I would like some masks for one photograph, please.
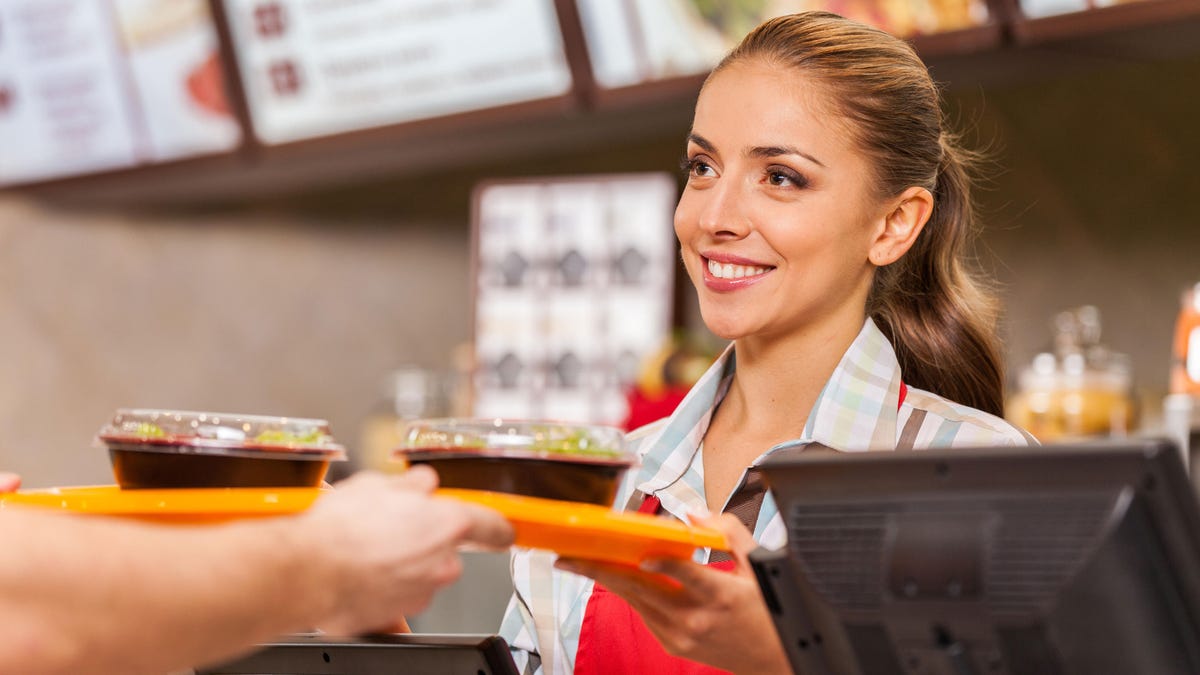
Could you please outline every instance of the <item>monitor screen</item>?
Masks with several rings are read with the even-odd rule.
[[[502,638],[486,635],[389,634],[351,638],[336,638],[318,635],[297,635],[269,644],[250,654],[225,664],[196,669],[196,675],[330,675],[351,673],[361,675],[518,675],[506,642]]]
[[[762,469],[787,525],[788,545],[780,551],[756,550],[751,557],[762,591],[796,672],[896,674],[939,673],[1200,673],[1200,513],[1176,447],[1166,440],[1128,440],[1030,448],[991,448],[840,454],[821,447],[767,460]]]

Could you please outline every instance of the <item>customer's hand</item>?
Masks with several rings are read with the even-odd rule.
[[[737,673],[791,673],[790,667],[748,560],[748,553],[757,546],[751,534],[733,515],[725,514],[717,517],[691,517],[696,525],[722,531],[730,541],[735,567],[728,573],[686,560],[664,559],[648,560],[639,568],[587,560],[561,559],[555,565],[561,569],[593,578],[629,603],[669,654],[697,661]]]
[[[21,480],[19,475],[11,473],[0,472],[0,493],[14,492],[19,488]]]
[[[418,613],[428,606],[435,591],[455,581],[463,571],[457,548],[466,542],[489,548],[506,547],[512,543],[513,528],[500,514],[489,509],[431,495],[437,484],[436,473],[425,467],[414,467],[401,475],[389,477],[367,471],[342,482],[301,517],[304,535],[310,539],[303,549],[327,562],[323,581],[329,590],[329,607],[319,628],[331,633],[352,634],[392,625],[404,614]]]

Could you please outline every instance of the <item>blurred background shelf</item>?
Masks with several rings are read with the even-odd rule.
[[[1017,44],[1033,44],[1074,40],[1083,36],[1111,33],[1127,33],[1143,27],[1166,27],[1172,24],[1173,32],[1189,35],[1194,46],[1200,39],[1196,22],[1200,19],[1200,3],[1195,0],[1141,0],[1045,16],[1029,17],[1021,10],[1020,0],[1001,0],[1006,3],[1012,35]],[[1154,47],[1156,32],[1139,34],[1132,42],[1144,49]]]

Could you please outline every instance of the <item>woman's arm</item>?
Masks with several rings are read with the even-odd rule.
[[[758,586],[747,556],[756,546],[755,540],[735,516],[725,514],[714,518],[691,517],[694,524],[724,531],[731,544],[735,567],[729,572],[716,570],[688,561],[667,559],[648,561],[639,569],[593,561],[560,559],[556,566],[562,569],[593,578],[621,597],[633,607],[668,653],[741,674],[773,675],[793,673]]]
[[[0,511],[0,541],[6,542],[0,558],[0,672],[41,673],[160,673],[219,660],[280,634],[317,628],[336,634],[353,634],[389,626],[402,614],[422,611],[436,590],[460,576],[459,544],[469,541],[487,546],[506,546],[511,540],[511,528],[496,512],[429,496],[437,481],[432,472],[414,470],[401,477],[363,475],[350,479],[301,515],[213,526],[162,526],[20,509]]]

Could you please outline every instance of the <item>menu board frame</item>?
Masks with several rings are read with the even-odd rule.
[[[373,147],[381,143],[398,144],[409,138],[433,136],[518,122],[534,122],[541,119],[582,112],[586,106],[588,91],[586,81],[580,86],[586,63],[580,64],[580,55],[585,56],[586,45],[571,38],[574,27],[578,25],[578,16],[573,0],[552,0],[563,42],[564,59],[572,81],[564,94],[549,97],[426,118],[409,120],[276,143],[265,143],[255,128],[243,78],[225,0],[208,0],[217,23],[223,55],[229,54],[225,66],[235,92],[231,95],[244,131],[245,142],[249,153],[258,161],[272,163],[306,155],[344,148]]]
[[[1043,17],[1031,18],[1026,16],[1022,9],[1020,0],[993,0],[1001,3],[1006,14],[1006,21],[1010,25],[1013,42],[1022,46],[1029,46],[1122,30],[1166,24],[1174,21],[1200,19],[1200,3],[1195,0],[1145,0]]]
[[[227,99],[242,137],[229,149],[165,160],[151,160],[130,166],[37,178],[0,185],[0,193],[21,190],[68,197],[75,187],[82,193],[104,191],[107,187],[149,189],[158,184],[172,186],[174,194],[188,194],[187,184],[234,171],[277,170],[276,185],[289,183],[289,161],[302,158],[310,164],[351,151],[392,146],[402,151],[406,141],[453,138],[462,132],[483,136],[490,130],[554,121],[565,124],[588,115],[610,116],[641,108],[678,107],[693,101],[705,78],[704,74],[660,79],[623,87],[604,87],[595,80],[579,8],[574,0],[552,0],[561,32],[564,56],[572,80],[566,92],[554,97],[363,129],[272,145],[261,144],[255,133],[223,0],[203,0],[209,7],[218,40]],[[1200,3],[1195,0],[1148,0],[1033,19],[1022,14],[1020,0],[986,0],[991,18],[985,26],[910,38],[918,53],[941,72],[972,75],[981,68],[985,71],[1018,71],[1028,67],[1033,56],[1022,56],[1022,47],[1112,35],[1117,39],[1147,45],[1147,49],[1161,51],[1160,35],[1181,43],[1200,33]],[[217,195],[221,193],[220,180],[214,180]]]

